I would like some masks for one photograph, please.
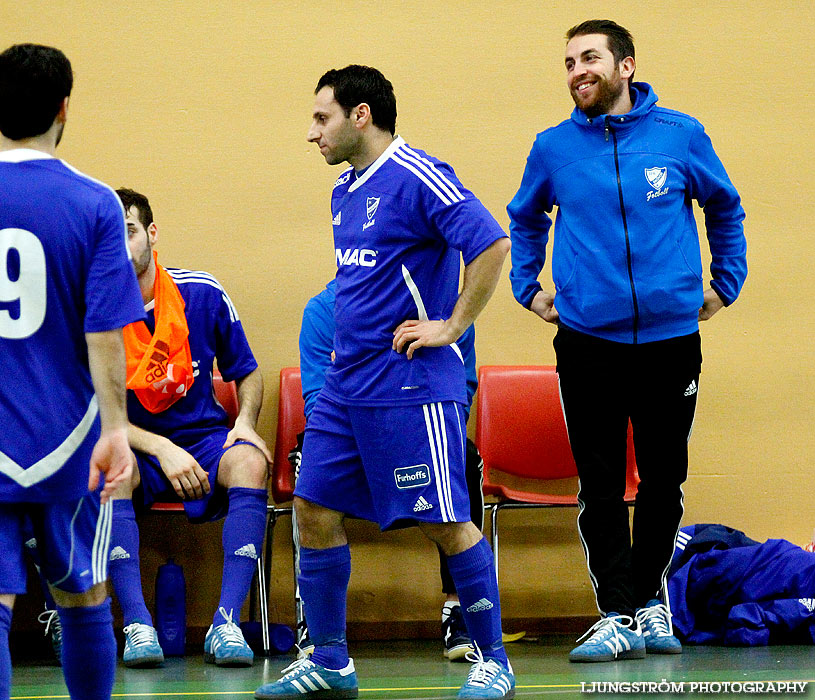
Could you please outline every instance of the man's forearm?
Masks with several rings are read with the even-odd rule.
[[[98,403],[102,430],[106,431],[127,428],[126,399],[126,365],[123,338],[121,329],[85,334],[88,351],[89,365],[93,384]]]
[[[493,243],[465,267],[462,290],[448,322],[457,339],[473,323],[492,295],[500,278],[504,261],[510,249],[510,239],[502,238]]]
[[[262,404],[264,388],[262,374],[259,368],[258,368],[244,377],[236,381],[239,404],[239,419],[249,422],[253,428],[256,425]]]
[[[130,423],[128,423],[128,441],[131,449],[157,457],[166,443],[171,442],[168,438],[162,436],[151,432]]]

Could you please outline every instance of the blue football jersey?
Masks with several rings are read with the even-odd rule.
[[[335,310],[336,330],[334,344],[336,359],[327,372],[324,393],[338,403],[365,405],[419,404],[449,400],[467,403],[464,362],[458,345],[418,349],[412,360],[392,350],[393,332],[401,322],[411,319],[446,320],[451,314],[458,297],[461,256],[466,265],[497,240],[507,235],[477,198],[461,184],[449,165],[409,146],[398,136],[383,154],[359,176],[351,167],[338,178],[331,199],[336,258],[338,267]]]
[[[144,317],[143,305],[127,246],[123,207],[113,189],[84,175],[62,161],[36,150],[16,149],[0,153],[0,424],[0,501],[45,502],[77,499],[87,492],[90,455],[100,433],[98,407],[90,375],[85,333],[113,330]]]
[[[331,353],[333,349],[335,326],[334,314],[336,279],[332,279],[323,291],[311,298],[304,309],[299,339],[301,379],[304,402],[304,412],[307,419],[314,407],[320,392],[325,382],[325,375],[331,365]],[[475,349],[475,328],[474,324],[467,328],[456,343],[461,351],[465,366],[467,402],[464,410],[467,417],[478,385]]]
[[[187,394],[162,412],[153,414],[146,410],[132,391],[127,392],[128,419],[134,424],[150,432],[165,436],[182,447],[196,442],[214,427],[227,425],[227,414],[215,398],[212,375],[214,360],[225,381],[243,378],[258,367],[232,301],[218,281],[207,272],[170,268],[165,268],[176,284],[185,303],[185,314],[189,330],[189,342],[193,366],[194,381]],[[151,330],[154,326],[153,303],[145,308],[148,315],[146,323]]]

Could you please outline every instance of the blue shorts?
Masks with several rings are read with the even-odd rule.
[[[112,503],[100,506],[100,490],[72,501],[65,502],[20,504],[0,502],[0,593],[21,594],[26,590],[26,568],[23,557],[24,543],[33,531],[39,550],[41,573],[52,586],[70,593],[81,593],[106,580],[112,518]]]
[[[159,460],[153,456],[134,450],[142,482],[133,495],[134,508],[147,509],[155,502],[182,502],[188,519],[196,523],[218,520],[226,515],[228,508],[227,490],[217,485],[217,478],[220,461],[225,453],[235,445],[252,444],[241,440],[226,449],[222,447],[229,432],[227,427],[213,429],[204,436],[196,435],[195,442],[187,443],[179,436],[173,436],[173,442],[188,452],[208,475],[211,492],[200,499],[181,501],[160,466]]]
[[[327,508],[379,523],[381,530],[412,525],[418,522],[465,522],[470,520],[470,506],[465,474],[465,450],[466,432],[464,407],[456,402],[390,407],[349,406],[335,403],[321,394],[309,418],[305,433],[301,468],[294,493],[299,497]]]

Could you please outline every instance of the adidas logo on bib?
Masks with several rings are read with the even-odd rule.
[[[478,601],[472,605],[467,608],[467,611],[473,613],[485,611],[493,608],[494,606],[492,602],[485,598],[483,598]]]
[[[415,505],[414,506],[413,511],[416,512],[426,511],[432,509],[433,505],[427,501],[425,498],[420,496]]]
[[[254,544],[250,543],[241,547],[234,552],[234,556],[240,556],[247,557],[252,559],[256,559],[258,558],[256,550]]]

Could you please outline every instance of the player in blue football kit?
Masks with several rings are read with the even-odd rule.
[[[279,681],[259,687],[256,698],[357,697],[358,687],[345,636],[345,603],[350,571],[350,553],[342,520],[346,514],[378,522],[382,529],[415,524],[446,553],[470,635],[478,650],[459,698],[512,698],[515,679],[502,644],[499,599],[491,549],[471,520],[464,472],[466,384],[463,357],[455,341],[471,325],[493,292],[510,245],[504,232],[474,195],[463,187],[449,165],[409,146],[395,134],[396,104],[392,86],[379,71],[361,65],[327,72],[318,83],[309,141],[317,144],[329,164],[351,163],[333,187],[332,214],[337,264],[335,358],[307,424],[300,475],[294,492],[301,543],[299,587],[308,613],[309,632],[316,649],[310,659],[299,659]],[[460,255],[465,263],[463,287],[459,295]]]
[[[334,315],[336,279],[332,279],[321,292],[308,301],[303,312],[299,341],[301,380],[306,420],[310,416],[325,381],[325,375],[331,364],[335,329]],[[467,653],[472,647],[461,611],[460,601],[443,552],[439,549],[440,573],[445,601],[442,608],[441,625],[445,657],[452,661],[465,661]],[[468,437],[466,447],[465,474],[470,503],[470,517],[479,530],[483,530],[484,500],[482,491],[483,475],[483,461],[474,443]],[[476,369],[475,343],[475,327],[470,325],[456,342],[461,351],[466,371],[467,402],[465,408],[465,424],[478,385]],[[303,611],[299,610],[298,646],[307,653],[313,648],[307,633]],[[298,436],[298,444],[289,455],[299,473],[303,433]],[[294,526],[295,564],[299,564],[299,540]],[[300,605],[299,592],[296,600]]]
[[[238,626],[240,610],[251,585],[265,532],[267,499],[267,462],[271,461],[269,450],[255,429],[263,394],[263,380],[233,303],[216,279],[206,272],[161,267],[153,249],[159,233],[147,197],[131,190],[121,188],[118,193],[125,208],[129,245],[147,316],[145,328],[131,327],[124,329],[128,362],[128,437],[138,462],[132,481],[119,488],[114,495],[110,577],[122,608],[125,627],[124,664],[131,667],[150,666],[163,662],[163,652],[142,594],[139,561],[139,535],[133,503],[142,509],[157,501],[182,501],[191,523],[211,521],[225,516],[223,535],[224,558],[221,597],[205,640],[204,661],[225,666],[244,666],[253,664],[253,654]],[[175,347],[186,360],[190,376],[183,384],[168,393],[178,400],[165,400],[167,393],[150,394],[135,387],[138,337],[147,340],[165,339],[172,355]],[[240,408],[234,428],[228,429],[226,413],[213,396],[213,368],[215,361],[225,381],[236,381]],[[186,327],[181,335],[166,321],[176,313],[175,323]],[[170,361],[183,374],[184,358]],[[168,375],[159,384],[173,380]]]
[[[41,546],[41,572],[48,582],[61,620],[64,675],[71,697],[95,700],[110,697],[115,674],[116,648],[106,584],[111,518],[110,493],[131,476],[133,456],[128,446],[125,401],[125,358],[121,328],[144,315],[127,249],[122,207],[112,189],[82,174],[54,156],[66,121],[73,76],[69,60],[55,48],[23,43],[0,53],[0,360],[0,549],[0,700],[10,698],[11,668],[8,639],[14,597],[25,592],[23,523],[29,518]]]

